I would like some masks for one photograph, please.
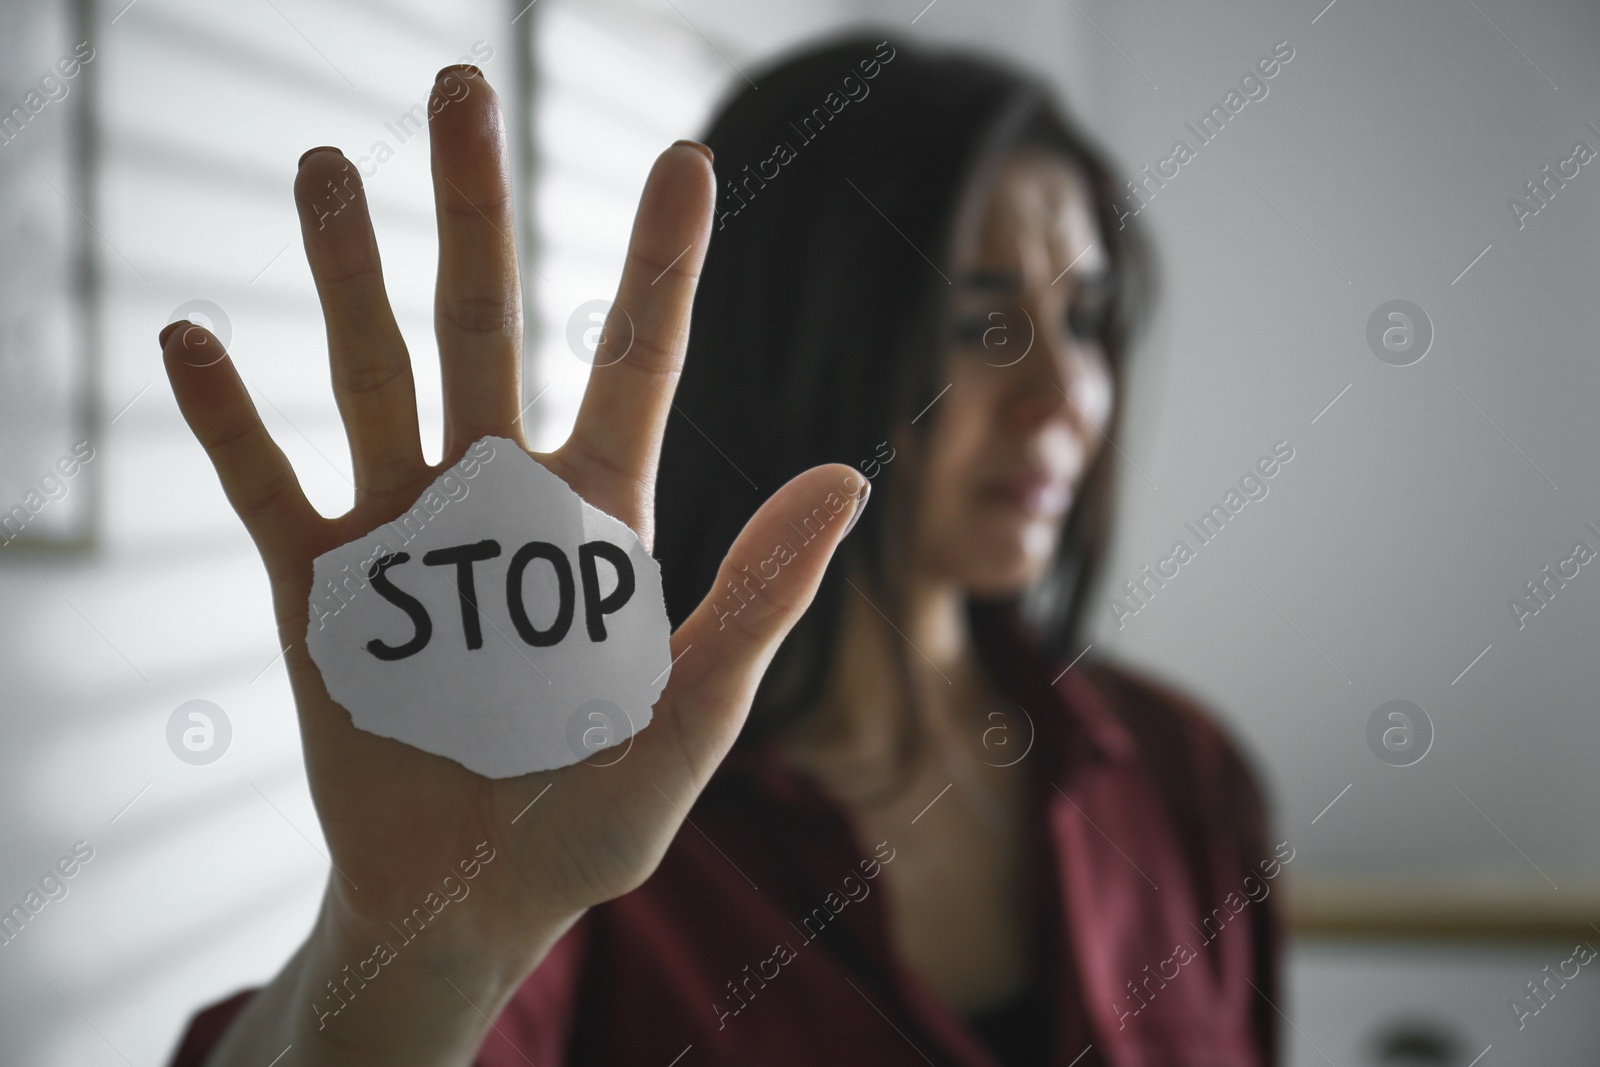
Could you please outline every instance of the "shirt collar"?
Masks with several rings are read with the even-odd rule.
[[[1133,736],[1120,719],[1106,690],[1099,664],[1081,656],[1071,661],[1059,661],[1044,655],[1036,639],[1020,618],[1009,612],[983,624],[992,630],[983,635],[997,663],[997,681],[1028,715],[1043,736],[1047,736],[1056,749],[1055,762],[1064,773],[1085,758],[1100,762],[1115,762],[1129,759],[1137,749]]]

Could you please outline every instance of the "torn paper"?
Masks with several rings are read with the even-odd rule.
[[[507,438],[482,437],[396,520],[315,559],[307,643],[332,698],[348,710],[356,727],[453,759],[483,776],[503,778],[572,764],[627,741],[647,723],[670,670],[669,630],[658,565],[627,525],[583,501],[570,487]]]

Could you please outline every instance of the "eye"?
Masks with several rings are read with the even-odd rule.
[[[1073,304],[1067,311],[1067,324],[1069,332],[1075,337],[1084,340],[1103,340],[1110,325],[1110,300],[1103,296],[1092,296]]]
[[[989,309],[965,314],[955,321],[951,329],[951,339],[957,346],[977,352],[994,351],[1002,348],[1011,342],[1013,334],[1020,328],[1020,337],[1026,338],[1026,327],[1020,326],[1021,318],[1006,310]]]
[[[965,316],[957,320],[952,328],[951,335],[955,343],[967,347],[980,347],[985,339],[985,333],[992,324],[984,313],[973,313]]]

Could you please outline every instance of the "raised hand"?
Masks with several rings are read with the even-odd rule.
[[[387,299],[359,171],[333,148],[304,155],[294,186],[306,252],[324,313],[334,394],[348,435],[357,492],[350,512],[325,520],[308,503],[287,460],[264,429],[233,363],[204,328],[177,323],[162,333],[164,362],[182,413],[213,463],[229,500],[249,531],[266,566],[299,717],[310,787],[334,865],[319,927],[288,968],[235,1027],[215,1063],[239,1055],[298,1038],[314,1047],[321,1032],[298,1000],[320,985],[316,960],[394,936],[388,924],[411,911],[486,840],[496,853],[410,979],[393,982],[341,1028],[342,1063],[360,1049],[387,1063],[468,1062],[482,1029],[473,1018],[439,1017],[450,1009],[413,1003],[435,968],[500,1003],[581,910],[635,888],[649,875],[742,725],[759,680],[778,644],[808,604],[837,542],[865,502],[865,480],[845,465],[829,465],[801,473],[766,502],[731,547],[718,586],[744,562],[765,557],[785,520],[819,506],[831,492],[852,499],[850,513],[767,585],[763,599],[722,627],[708,598],[672,637],[673,672],[653,714],[626,757],[607,767],[585,763],[513,779],[486,779],[449,760],[358,729],[330,697],[305,647],[313,559],[401,514],[436,476],[486,433],[525,442],[520,419],[521,293],[504,125],[497,97],[478,71],[447,67],[435,93],[430,135],[440,255],[434,311],[446,409],[443,463],[430,467],[422,457],[410,360]],[[680,141],[657,158],[643,191],[615,304],[632,318],[633,340],[624,359],[608,355],[609,323],[571,436],[557,451],[534,456],[592,504],[626,522],[648,547],[652,544],[655,470],[671,397],[684,360],[693,294],[708,242],[715,187],[708,151]]]

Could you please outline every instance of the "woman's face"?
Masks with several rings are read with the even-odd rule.
[[[953,330],[946,343],[943,378],[949,387],[921,417],[934,420],[923,478],[915,563],[924,577],[956,583],[978,596],[1016,593],[1042,575],[1053,556],[1066,516],[1101,445],[1112,409],[1112,380],[1101,338],[1110,291],[1109,258],[1093,214],[1088,188],[1076,166],[1062,156],[1023,148],[1007,156],[983,206],[977,241],[952,278]]]

